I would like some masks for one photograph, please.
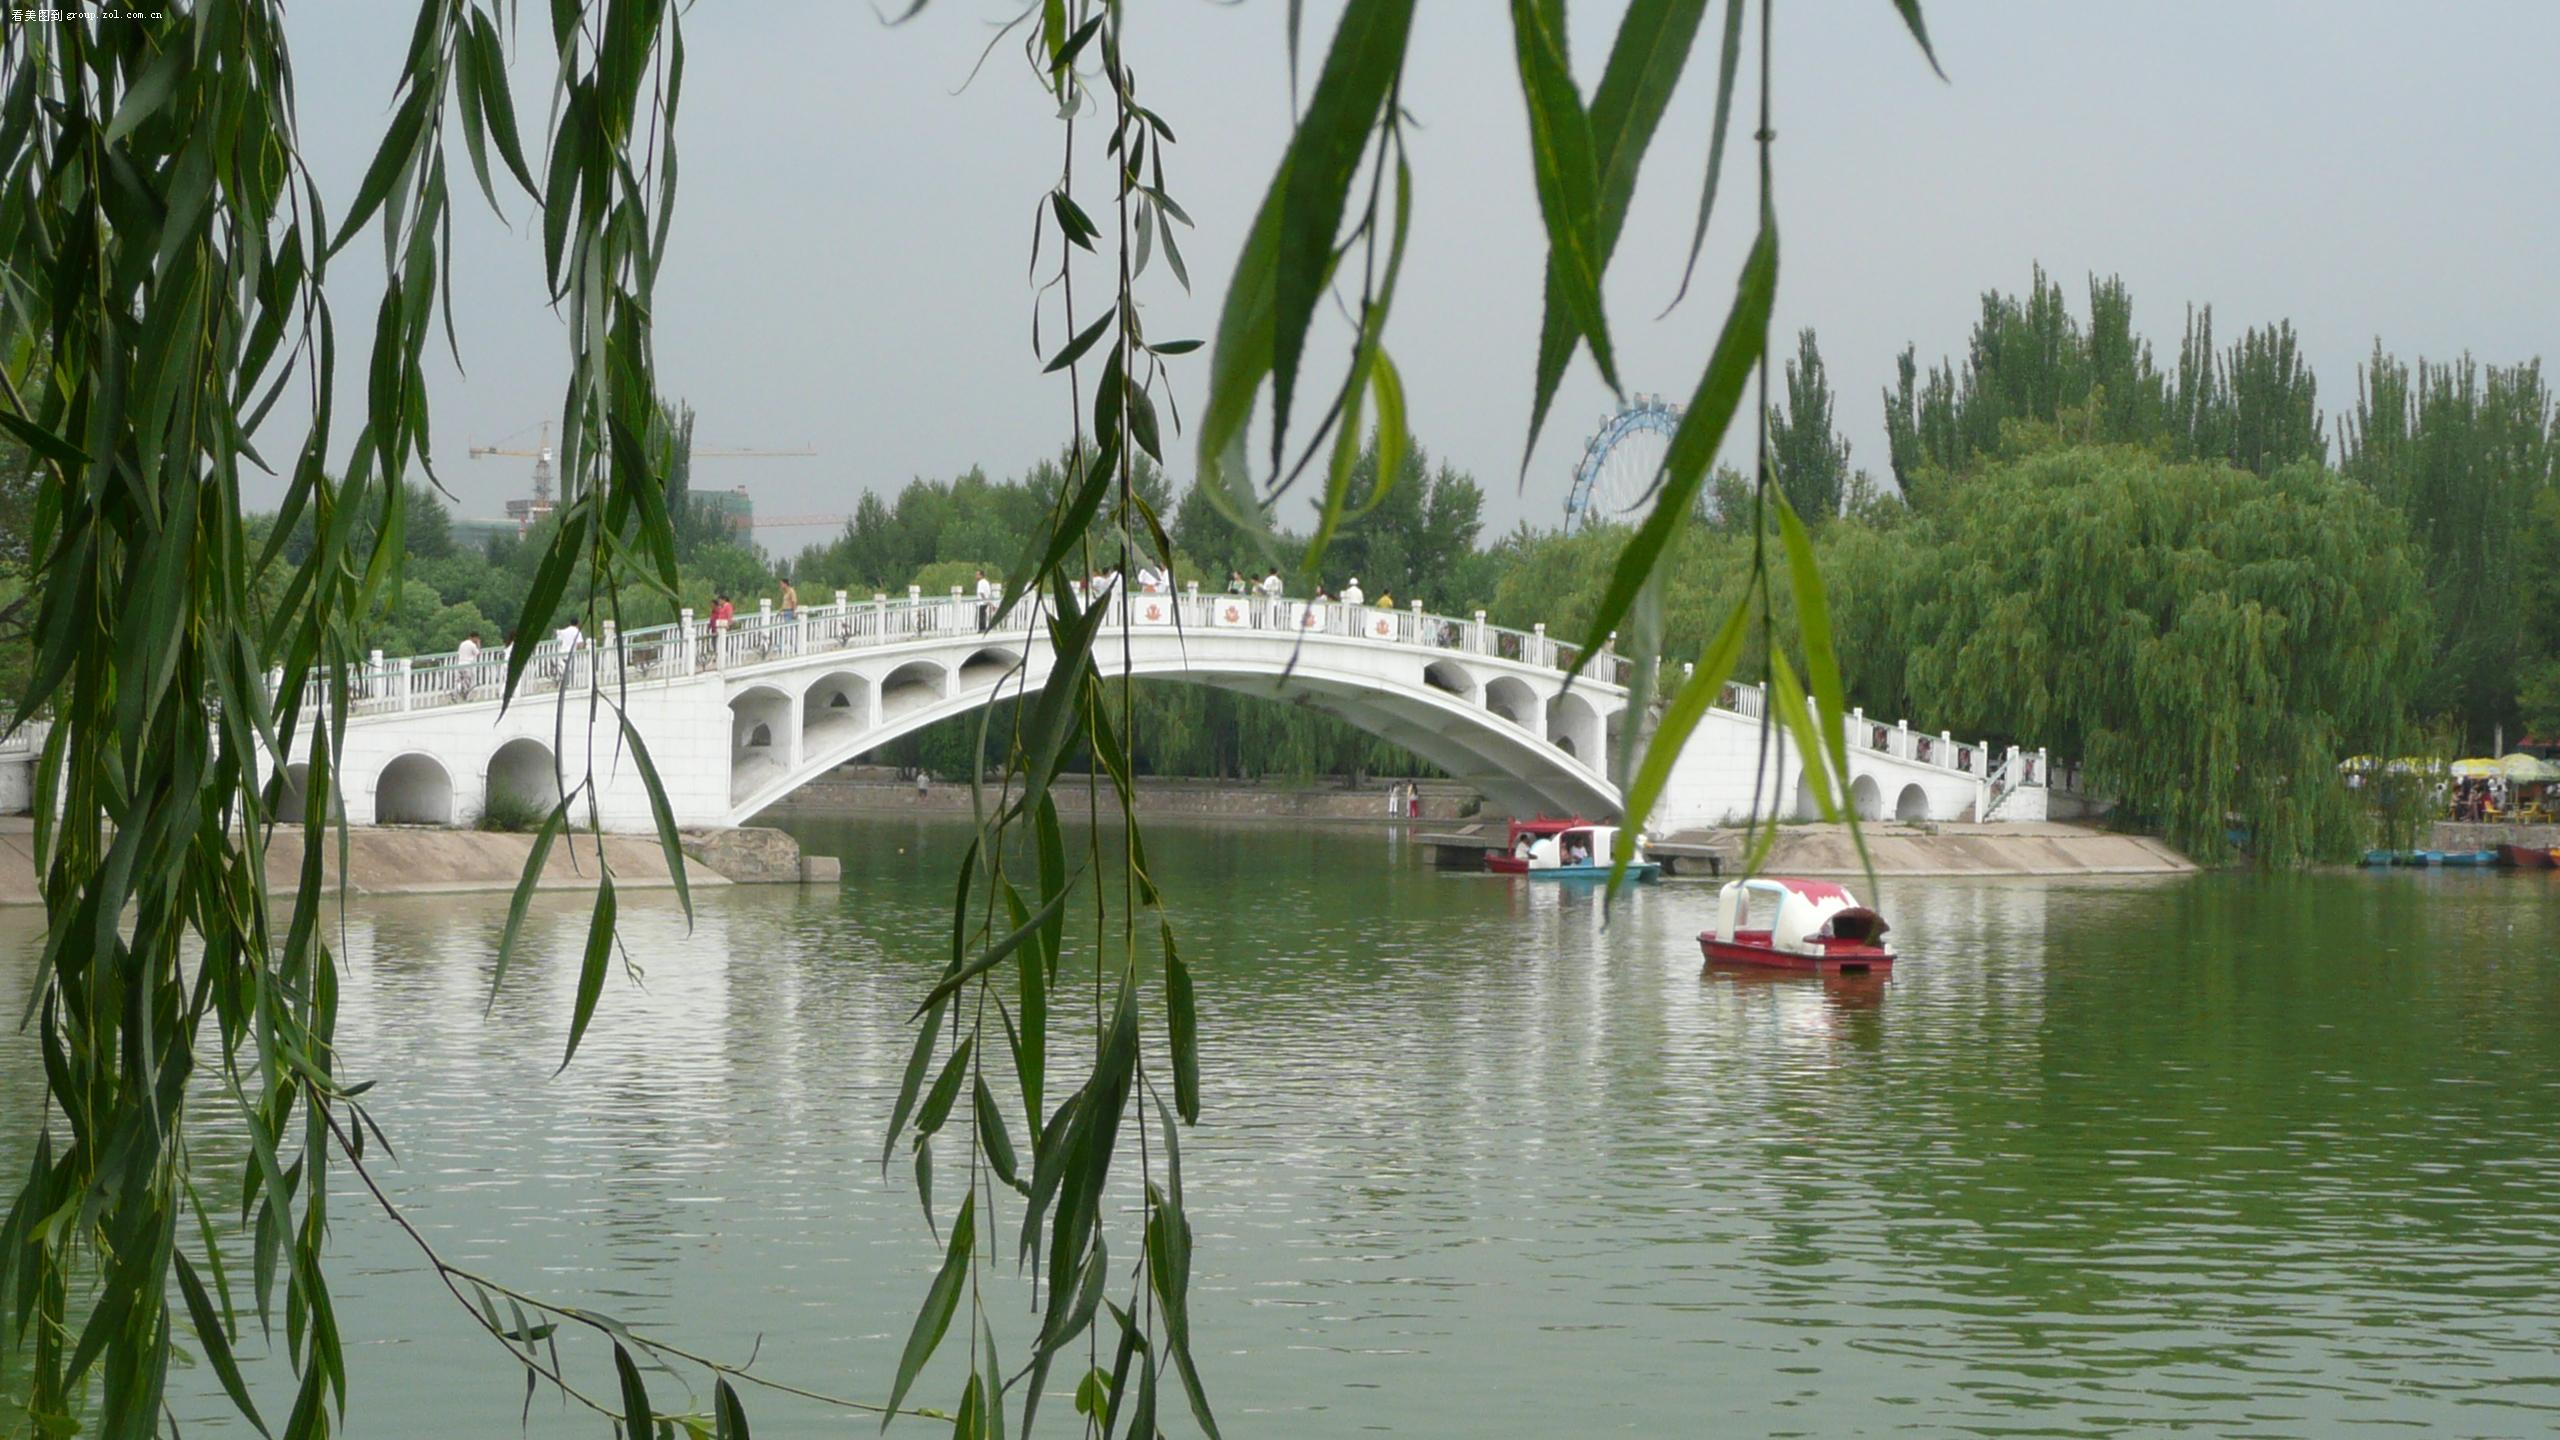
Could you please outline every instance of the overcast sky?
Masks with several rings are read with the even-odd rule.
[[[1778,330],[1818,330],[1858,466],[1885,471],[1879,395],[1905,342],[1931,359],[1960,349],[1983,288],[2020,289],[2039,260],[2078,297],[2090,273],[2124,276],[2142,328],[2168,353],[2189,300],[2213,304],[2219,333],[2284,316],[2301,332],[2334,416],[2376,338],[2401,355],[2533,358],[2559,333],[2560,7],[2539,0],[2451,5],[2203,3],[2127,7],[1936,0],[1928,15],[1948,83],[1935,79],[1883,0],[1788,0],[1777,17],[1777,191],[1783,250]],[[816,447],[815,460],[697,461],[697,487],[748,486],[762,515],[850,512],[860,493],[977,466],[1012,475],[1062,443],[1069,402],[1030,350],[1029,217],[1057,173],[1060,131],[1009,40],[968,90],[958,86],[1006,5],[944,0],[899,29],[852,0],[699,0],[687,14],[681,194],[657,299],[661,385],[700,411],[700,447]],[[1523,492],[1514,488],[1527,414],[1544,253],[1507,26],[1495,0],[1431,0],[1418,20],[1405,97],[1415,115],[1416,235],[1390,336],[1423,445],[1484,481],[1494,526],[1555,523],[1573,462],[1610,396],[1585,358],[1569,375]],[[1151,337],[1210,336],[1236,245],[1285,139],[1291,114],[1281,1],[1148,0],[1131,8],[1140,92],[1176,129],[1168,186],[1199,225],[1184,241],[1196,293],[1184,296],[1159,264],[1143,282]],[[440,470],[469,515],[527,491],[527,462],[464,456],[558,413],[567,342],[543,295],[539,236],[518,193],[500,225],[467,182],[457,139],[457,313],[467,377],[438,348],[433,433]],[[1623,377],[1632,389],[1686,396],[1704,363],[1746,241],[1752,171],[1740,122],[1697,294],[1665,320],[1705,166],[1715,19],[1651,151],[1608,288]],[[412,7],[385,2],[297,6],[292,30],[309,162],[342,208],[385,122]],[[334,274],[351,396],[379,281],[359,243]],[[528,16],[516,103],[535,126],[548,103],[548,29]],[[1573,56],[1587,93],[1605,56],[1617,6],[1574,6]],[[1177,373],[1186,417],[1203,392],[1204,350]],[[1310,76],[1336,6],[1307,6]],[[798,528],[759,536],[786,556],[827,532]],[[1189,482],[1189,447],[1169,441],[1176,481]]]

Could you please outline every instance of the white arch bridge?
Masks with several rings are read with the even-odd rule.
[[[933,723],[1042,688],[1053,664],[1047,630],[1027,605],[990,623],[978,600],[910,595],[836,600],[783,615],[766,608],[717,630],[687,614],[678,624],[536,647],[514,704],[501,710],[506,652],[372,659],[352,676],[337,800],[351,823],[474,824],[493,803],[539,812],[592,771],[605,827],[643,832],[652,826],[645,790],[612,706],[591,703],[595,690],[624,703],[683,826],[735,826],[835,767]],[[1568,689],[1564,677],[1575,651],[1545,635],[1434,614],[1252,596],[1116,593],[1093,659],[1101,673],[1195,683],[1312,706],[1401,745],[1515,813],[1618,814],[1606,757],[1628,719],[1627,660],[1606,655]],[[2043,819],[2050,777],[2039,757],[1871,723],[1852,721],[1852,800],[1868,817]],[[1764,814],[1812,813],[1799,762],[1786,755],[1759,756],[1761,692],[1732,685],[1687,745],[1651,826],[1661,833],[1740,820],[1757,801]],[[308,738],[285,767],[283,814],[299,817]]]

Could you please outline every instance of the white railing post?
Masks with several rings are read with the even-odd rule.
[[[397,660],[395,670],[395,679],[397,698],[397,709],[408,712],[412,707],[410,688],[412,661],[410,657],[402,657]]]
[[[679,643],[678,647],[680,672],[687,675],[695,673],[697,666],[697,644],[695,626],[695,613],[689,606],[679,611]]]
[[[1407,644],[1424,644],[1424,610],[1422,601],[1417,598],[1411,602],[1411,615],[1406,633]]]
[[[1940,745],[1937,750],[1935,762],[1943,767],[1953,769],[1953,758],[1952,752],[1953,744],[1950,731],[1942,730],[1939,734]]]
[[[2039,747],[2036,752],[2035,772],[2042,782],[2049,786],[2051,779],[2050,765],[2047,750],[2043,747]]]
[[[597,673],[599,680],[609,680],[621,672],[623,658],[616,621],[608,619],[602,622],[596,661]]]
[[[1544,622],[1534,622],[1529,644],[1530,653],[1521,657],[1524,662],[1544,666],[1552,666],[1552,647],[1548,639]]]
[[[1862,707],[1853,707],[1851,714],[1850,734],[1852,742],[1857,748],[1872,749],[1868,742],[1871,738]]]
[[[1908,759],[1912,758],[1912,750],[1910,730],[1907,720],[1898,718],[1896,724],[1896,732],[1890,743],[1890,752],[1899,758]]]

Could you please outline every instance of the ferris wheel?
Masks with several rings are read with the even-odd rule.
[[[1576,467],[1565,507],[1564,529],[1568,534],[1593,525],[1633,523],[1635,511],[1655,485],[1684,409],[1658,395],[1636,394],[1620,411],[1602,418]]]

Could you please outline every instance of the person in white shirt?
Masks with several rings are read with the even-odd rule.
[[[573,619],[555,632],[554,639],[556,654],[554,662],[555,673],[565,681],[570,674],[575,652],[582,641],[582,632],[577,622]]]
[[[471,689],[479,672],[479,630],[471,630],[457,646],[453,646],[453,692],[459,700],[471,700]]]
[[[1268,599],[1277,600],[1283,595],[1283,583],[1276,568],[1270,570],[1260,584],[1261,593]]]
[[[979,604],[981,628],[992,623],[994,603],[998,597],[999,591],[982,568],[976,572],[975,595]]]
[[[1339,598],[1344,605],[1356,607],[1365,603],[1365,595],[1356,576],[1351,579]]]
[[[454,663],[457,674],[456,692],[459,698],[468,699],[473,692],[477,668],[482,648],[478,631],[471,631],[457,646]]]

